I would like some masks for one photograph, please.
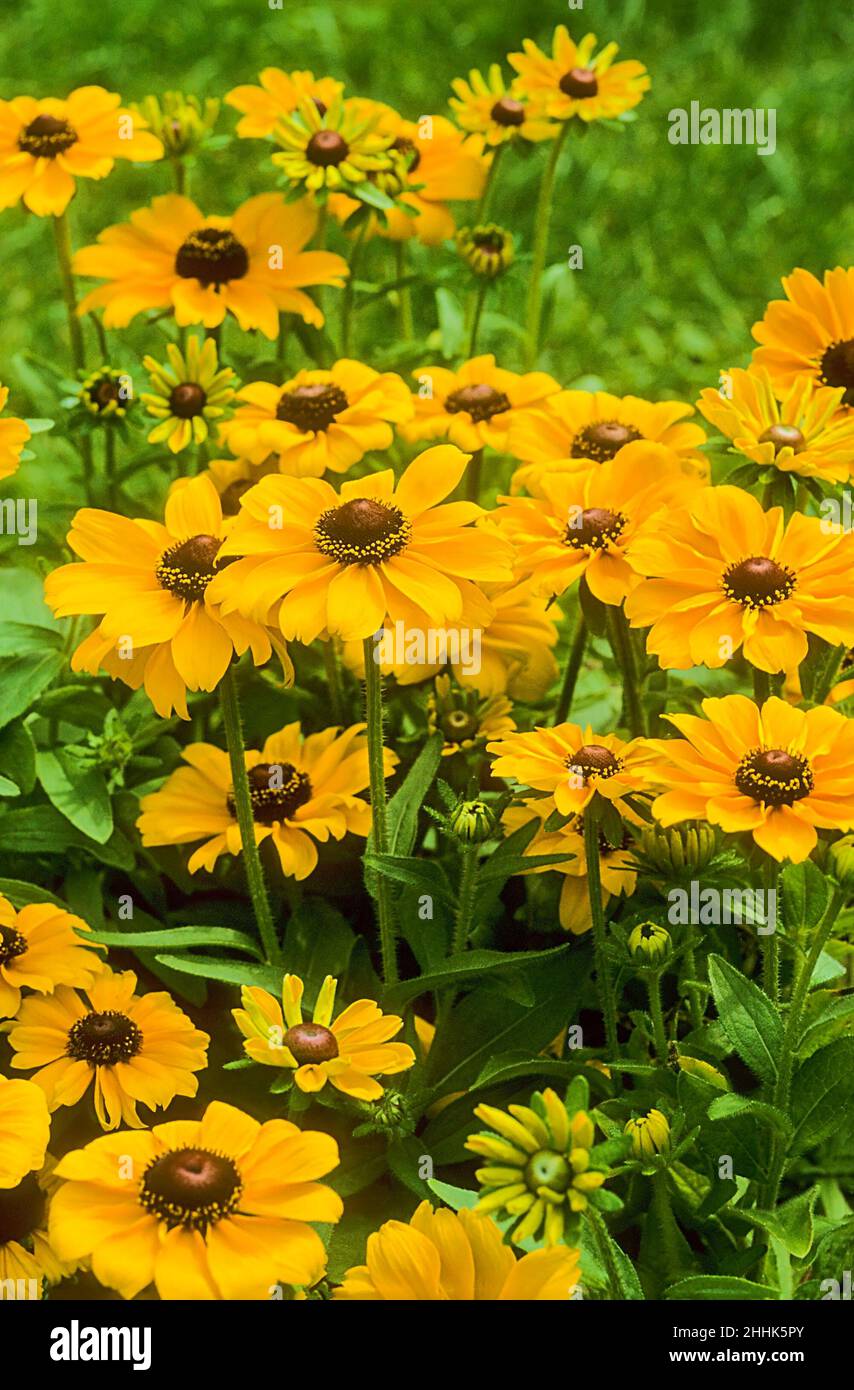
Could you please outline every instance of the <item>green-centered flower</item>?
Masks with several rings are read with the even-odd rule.
[[[628,938],[628,951],[635,963],[648,968],[661,966],[668,958],[671,952],[672,944],[670,933],[663,926],[650,922],[636,926]]]
[[[99,422],[120,422],[125,419],[134,401],[132,381],[128,372],[103,365],[88,375],[77,389],[72,403],[81,406]]]
[[[274,138],[281,149],[271,157],[287,181],[296,187],[301,186],[311,193],[348,192],[359,198],[359,188],[369,177],[383,171],[394,172],[394,161],[389,152],[392,141],[391,135],[376,133],[376,115],[361,119],[353,109],[338,101],[321,113],[314,101],[302,99],[293,115],[282,116],[274,131]]]
[[[147,436],[150,443],[166,442],[173,453],[178,453],[190,444],[201,444],[208,438],[210,422],[222,416],[240,384],[231,368],[218,368],[217,347],[212,337],[202,342],[195,336],[190,338],[184,355],[172,342],[167,347],[168,365],[161,364],[148,355],[144,359],[144,366],[149,373],[152,389],[141,397],[149,414],[157,418],[159,422]]]
[[[472,227],[466,227],[459,230],[456,236],[456,245],[460,256],[478,277],[493,279],[504,273],[514,260],[514,237],[510,232],[494,223]]]
[[[145,120],[150,131],[162,142],[166,156],[173,159],[179,159],[196,151],[207,139],[215,126],[220,110],[220,100],[209,98],[202,101],[196,96],[169,90],[159,96],[147,95],[140,103],[132,103],[132,110],[136,110]]]
[[[498,694],[482,698],[477,690],[456,685],[446,673],[435,677],[433,692],[428,696],[427,708],[429,733],[441,732],[444,738],[443,756],[478,749],[483,750],[488,741],[501,738],[515,731],[516,726],[511,714],[513,702],[504,695]]]
[[[633,1156],[639,1159],[646,1160],[658,1154],[667,1154],[670,1148],[670,1125],[665,1115],[659,1109],[651,1109],[646,1115],[631,1119],[625,1126],[625,1133],[631,1138]]]

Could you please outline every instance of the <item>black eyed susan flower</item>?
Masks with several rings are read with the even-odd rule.
[[[58,984],[87,988],[104,968],[98,955],[87,946],[85,937],[91,930],[83,920],[50,903],[30,904],[17,911],[5,897],[0,896],[0,1017],[14,1017],[20,1005],[22,988],[49,995]]]
[[[304,99],[310,99],[322,115],[343,97],[343,84],[330,77],[315,78],[312,72],[305,70],[287,72],[274,67],[267,67],[259,75],[259,85],[246,84],[234,88],[226,94],[225,103],[243,113],[237,127],[237,135],[242,138],[263,138],[271,135],[282,117],[292,115]]]
[[[132,382],[128,372],[104,364],[86,376],[78,388],[72,400],[92,418],[93,423],[121,423],[126,419],[134,401]]]
[[[167,345],[168,365],[159,364],[151,355],[144,358],[144,366],[149,373],[152,389],[141,397],[149,413],[160,421],[148,435],[149,443],[165,442],[174,454],[192,444],[201,444],[208,438],[211,422],[221,418],[234,395],[238,383],[234,371],[229,368],[219,368],[216,344],[211,337],[202,342],[195,335],[189,339],[185,354],[172,342]]]
[[[851,788],[854,775],[854,721],[826,706],[800,710],[773,696],[761,707],[739,694],[702,701],[703,718],[683,713],[665,716],[683,736],[680,740],[650,740],[649,747],[658,759],[650,768],[650,776],[664,789],[652,805],[655,816],[665,827],[687,820],[704,820],[731,834],[749,832],[759,847],[776,860],[804,861],[816,846],[818,829],[846,831],[854,828]]]
[[[407,421],[413,414],[411,395],[403,380],[394,373],[379,373],[357,361],[341,358],[327,370],[303,370],[280,387],[264,381],[252,382],[237,394],[240,405],[233,418],[220,427],[220,437],[234,453],[258,466],[275,454],[281,474],[298,477],[321,477],[325,471],[343,473],[370,452],[386,450],[393,441],[393,425]]]
[[[132,108],[143,116],[149,129],[162,143],[166,156],[174,160],[195,153],[206,141],[214,129],[220,110],[220,101],[211,97],[201,100],[194,95],[176,91],[168,91],[158,96],[149,94],[141,102],[132,104]]]
[[[841,410],[854,405],[854,267],[826,270],[822,281],[800,267],[781,281],[787,299],[772,301],[767,307],[763,319],[753,325],[752,334],[760,346],[754,350],[753,363],[767,370],[775,390],[783,398],[800,375],[807,374],[816,385],[843,390]]]
[[[506,451],[509,433],[515,422],[559,391],[559,384],[543,372],[519,374],[497,367],[493,355],[487,354],[470,360],[454,371],[444,367],[422,366],[413,373],[418,386],[413,398],[415,417],[400,430],[405,438],[420,441],[446,437],[459,448],[474,452],[488,445],[499,451]]]
[[[85,86],[72,91],[67,99],[22,97],[0,102],[0,208],[7,208],[20,201],[37,216],[62,215],[75,192],[77,177],[102,179],[110,173],[116,159],[139,161],[159,160],[163,154],[163,145],[147,128],[143,117],[122,107],[119,96],[98,86]]]
[[[12,1064],[16,1069],[38,1069],[32,1080],[43,1090],[50,1110],[76,1103],[93,1085],[95,1112],[103,1130],[115,1129],[123,1122],[134,1129],[143,1126],[136,1109],[139,1103],[151,1110],[167,1107],[177,1095],[192,1097],[198,1092],[198,1078],[193,1074],[206,1066],[207,1035],[196,1028],[165,991],[135,996],[136,975],[129,971],[114,974],[106,969],[87,989],[88,1004],[74,989],[59,985],[50,997],[29,996],[23,1003],[13,1024],[6,1026],[14,1056]]]
[[[433,692],[428,699],[428,728],[431,733],[441,732],[444,740],[442,751],[443,756],[483,749],[489,741],[498,739],[516,730],[516,724],[511,714],[513,702],[504,695],[480,696],[478,691],[470,686],[466,688],[453,684],[449,675],[441,674],[435,678]]]
[[[512,233],[496,224],[491,223],[486,225],[460,229],[456,237],[457,251],[476,276],[492,280],[505,272],[514,260],[514,239]]]
[[[366,1263],[348,1270],[332,1298],[341,1301],[566,1301],[572,1299],[580,1278],[580,1251],[563,1245],[528,1252],[517,1260],[492,1218],[464,1209],[456,1213],[444,1208],[434,1210],[426,1201],[421,1203],[407,1224],[394,1219],[367,1238]]]
[[[0,479],[8,477],[16,472],[20,463],[23,448],[31,436],[30,428],[23,420],[10,416],[0,419]],[[8,399],[9,391],[8,387],[0,386],[0,413],[4,410]]]
[[[43,1167],[50,1134],[50,1117],[43,1089],[32,1082],[19,1079],[8,1079],[0,1074],[0,1191],[16,1187],[26,1174]]]
[[[78,1262],[61,1262],[50,1247],[48,1228],[51,1199],[60,1185],[54,1174],[56,1160],[48,1156],[41,1171],[28,1173],[16,1186],[0,1190],[0,1288],[8,1287],[7,1281],[34,1281],[40,1291],[44,1284],[57,1284],[75,1272]]]
[[[636,1117],[627,1122],[624,1132],[631,1138],[633,1156],[646,1161],[658,1154],[665,1155],[670,1151],[670,1125],[665,1115],[658,1109],[652,1109],[645,1115]]]
[[[514,732],[487,746],[494,758],[492,769],[494,775],[513,779],[525,787],[550,793],[561,816],[579,816],[597,793],[612,802],[622,814],[631,815],[631,806],[624,799],[648,786],[647,766],[650,758],[645,743],[638,739],[626,743],[614,734],[601,735],[573,723],[566,723],[550,728],[537,728],[530,732]]]
[[[343,1094],[367,1103],[380,1100],[385,1092],[376,1077],[401,1073],[415,1064],[415,1053],[407,1044],[391,1041],[403,1027],[403,1019],[395,1015],[385,1015],[373,1000],[359,999],[335,1015],[336,980],[328,975],[320,988],[310,1022],[303,1017],[302,1001],[304,984],[298,976],[286,974],[282,983],[282,1003],[259,987],[244,987],[241,992],[242,1008],[231,1011],[243,1036],[246,1055],[263,1065],[289,1069],[299,1090],[310,1094],[320,1091],[328,1084]]]
[[[299,723],[290,724],[268,738],[261,750],[247,750],[246,757],[257,844],[271,837],[285,875],[305,879],[319,863],[315,841],[341,840],[347,832],[364,837],[370,832],[371,806],[359,795],[370,783],[364,724],[303,736]],[[138,826],[145,846],[204,842],[189,858],[188,871],[211,870],[222,853],[239,854],[242,847],[233,794],[228,752],[209,744],[191,744],[181,755],[189,766],[176,769],[159,790],[143,798]],[[395,753],[384,750],[385,776],[391,775],[398,761]]]
[[[538,142],[554,137],[557,127],[544,114],[545,101],[526,98],[520,89],[518,81],[510,84],[505,83],[499,63],[490,64],[486,78],[479,70],[471,69],[468,80],[457,78],[451,84],[455,96],[450,98],[449,103],[461,128],[467,132],[481,134],[489,146],[497,146],[516,139]]]
[[[347,192],[358,199],[360,187],[370,176],[393,168],[393,161],[389,153],[392,142],[391,135],[378,131],[375,115],[364,120],[351,104],[337,101],[322,112],[312,98],[302,97],[294,114],[281,116],[272,135],[281,149],[271,158],[291,186],[303,187],[313,195],[331,192]]]
[[[609,43],[597,53],[595,34],[588,34],[576,45],[565,26],[560,24],[554,31],[551,54],[544,53],[530,38],[523,41],[523,52],[508,54],[508,61],[518,74],[516,90],[539,106],[550,119],[562,122],[575,116],[586,123],[600,119],[613,119],[637,106],[650,86],[650,79],[644,66],[636,60],[614,62],[618,49],[617,43]]]
[[[275,1283],[310,1287],[323,1276],[326,1256],[321,1239],[309,1223],[338,1221],[342,1213],[341,1199],[318,1180],[338,1165],[338,1148],[333,1138],[320,1132],[302,1131],[282,1118],[261,1123],[233,1106],[214,1101],[199,1120],[161,1124],[149,1130],[103,1136],[62,1158],[55,1173],[65,1181],[52,1202],[49,1231],[51,1246],[61,1260],[88,1260],[98,1281],[130,1299],[152,1284],[165,1300],[269,1300]]]
[[[312,326],[323,326],[323,314],[305,292],[306,286],[342,285],[349,269],[341,257],[328,252],[303,250],[316,231],[317,211],[308,200],[287,204],[280,193],[265,193],[249,199],[230,217],[206,217],[190,199],[173,193],[154,199],[151,205],[132,214],[129,222],[105,229],[95,244],[80,249],[72,260],[75,273],[107,282],[86,295],[78,308],[81,314],[103,307],[105,327],[124,327],[140,312],[155,309],[173,309],[177,323],[183,327],[199,323],[215,329],[231,312],[243,330],[257,329],[270,339],[277,337],[280,313],[295,313]]]
[[[665,963],[671,954],[672,942],[670,934],[666,928],[653,922],[638,924],[630,933],[627,944],[629,955],[636,964],[652,969],[656,969]]]

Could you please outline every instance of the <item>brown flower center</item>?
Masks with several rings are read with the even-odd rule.
[[[318,384],[299,385],[282,393],[276,411],[276,419],[292,424],[302,432],[327,430],[340,412],[347,409],[349,403],[346,393],[335,384]]]
[[[247,773],[254,821],[258,824],[269,826],[292,817],[297,810],[311,799],[313,793],[309,776],[287,763],[278,764],[262,763],[250,768]],[[237,815],[232,791],[226,799],[231,816]]]
[[[73,1024],[69,1030],[66,1048],[67,1055],[77,1060],[86,1061],[93,1065],[112,1066],[119,1062],[127,1062],[139,1053],[143,1040],[142,1031],[126,1014],[111,1010],[102,1012],[89,1012]]]
[[[479,731],[480,723],[476,713],[461,709],[448,711],[443,717],[440,722],[442,730],[446,737],[453,742],[457,742],[475,737]]]
[[[579,99],[594,97],[598,92],[598,82],[595,74],[591,69],[583,67],[575,67],[562,76],[559,83],[560,90],[566,95],[572,98]]]
[[[336,166],[341,164],[347,157],[349,153],[349,146],[342,136],[337,132],[332,130],[320,130],[313,135],[308,143],[306,150],[306,156],[310,163],[323,167]]]
[[[610,750],[602,744],[591,744],[582,746],[567,758],[566,765],[571,773],[581,778],[586,784],[592,777],[610,778],[622,769],[622,761]]]
[[[231,561],[232,556],[218,562],[217,555],[223,539],[211,535],[200,534],[178,543],[163,552],[156,567],[156,578],[162,588],[187,601],[198,601],[203,599],[208,584],[217,572]]]
[[[334,1034],[328,1027],[312,1022],[304,1022],[288,1029],[284,1038],[284,1042],[299,1065],[318,1063],[332,1060],[339,1056],[339,1047]]]
[[[801,430],[795,426],[781,423],[776,423],[764,431],[759,437],[759,442],[771,442],[774,446],[776,456],[783,448],[791,448],[795,454],[802,452],[806,446],[806,440]]]
[[[754,749],[741,760],[735,775],[735,784],[738,790],[755,801],[776,806],[790,805],[810,794],[815,781],[808,758],[783,749]]]
[[[98,381],[88,391],[90,401],[99,413],[104,411],[112,404],[123,400],[120,394],[119,387],[115,380],[105,378]]]
[[[754,556],[730,566],[723,576],[722,585],[725,594],[732,601],[737,602],[750,609],[763,609],[781,602],[790,597],[796,586],[796,574],[768,557]]]
[[[840,341],[829,346],[822,355],[820,362],[819,378],[824,385],[836,388],[844,388],[845,392],[842,399],[845,405],[854,405],[854,339]]]
[[[66,120],[47,114],[42,114],[33,119],[21,133],[18,139],[19,149],[35,157],[46,158],[54,158],[68,149],[78,141],[78,134]]]
[[[171,413],[179,419],[190,419],[203,413],[207,400],[207,395],[201,386],[195,383],[182,383],[171,390],[169,401]]]
[[[564,543],[571,548],[601,550],[619,539],[627,524],[627,518],[623,513],[606,508],[594,507],[575,511],[568,523],[564,537]]]
[[[606,462],[615,456],[619,450],[627,444],[644,438],[641,432],[633,427],[614,420],[595,422],[582,428],[574,438],[571,448],[571,456],[590,459],[600,463]]]
[[[517,127],[523,125],[525,118],[525,109],[523,103],[506,96],[495,102],[491,110],[491,117],[497,124],[507,127]]]
[[[379,564],[404,550],[411,537],[411,523],[395,505],[370,498],[356,498],[322,513],[314,528],[314,541],[319,551],[342,564]]]
[[[464,386],[453,393],[445,400],[445,410],[449,413],[465,412],[470,414],[472,423],[479,423],[511,409],[511,403],[507,395],[484,383],[474,383]]]
[[[188,1147],[171,1151],[153,1160],[144,1173],[137,1198],[144,1209],[171,1227],[180,1226],[202,1231],[229,1215],[238,1204],[243,1190],[240,1173],[234,1161],[226,1155],[201,1148]]]
[[[0,965],[6,965],[13,959],[24,955],[28,949],[28,942],[25,936],[12,927],[0,925]]]
[[[197,279],[205,288],[211,285],[217,287],[232,280],[244,278],[249,269],[249,257],[245,246],[228,230],[211,227],[203,227],[191,233],[178,250],[175,262],[175,271],[180,277]]]
[[[45,1215],[45,1195],[34,1173],[29,1173],[16,1187],[0,1190],[0,1247],[12,1241],[22,1242],[43,1224]]]

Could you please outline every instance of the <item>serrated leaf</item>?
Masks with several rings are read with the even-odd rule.
[[[792,1087],[791,1110],[794,1126],[790,1153],[797,1155],[820,1143],[831,1135],[854,1098],[854,1037],[839,1038],[816,1052],[801,1065],[795,1075]]]
[[[709,977],[721,1024],[733,1048],[761,1080],[772,1083],[776,1078],[778,1061],[783,1041],[783,1027],[780,1015],[769,998],[753,981],[749,980],[719,955],[710,955],[708,962]]]
[[[789,1253],[799,1258],[804,1258],[812,1247],[814,1232],[813,1220],[814,1210],[819,1194],[818,1185],[800,1194],[774,1211],[731,1209],[731,1215],[753,1226],[765,1231],[777,1239]]]
[[[799,929],[811,929],[816,927],[822,919],[830,897],[830,885],[819,869],[811,860],[807,859],[804,863],[787,865],[782,871],[780,879],[783,919],[790,934],[796,935]]]
[[[42,750],[37,753],[37,770],[40,783],[52,804],[82,833],[100,844],[107,843],[113,831],[113,817],[111,801],[103,775],[98,769],[81,763],[68,749]]]
[[[53,807],[38,805],[12,810],[0,817],[0,850],[23,854],[45,854],[55,856],[68,849],[77,848],[86,850],[101,862],[123,870],[130,870],[134,864],[134,850],[122,832],[115,830],[107,842],[101,845],[81,832]]]
[[[711,1120],[731,1118],[743,1114],[749,1114],[757,1120],[785,1136],[791,1135],[792,1123],[785,1114],[775,1106],[731,1093],[715,1098],[709,1107],[708,1114]]]

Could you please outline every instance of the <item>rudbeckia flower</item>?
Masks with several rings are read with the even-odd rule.
[[[87,933],[91,930],[83,920],[50,903],[25,905],[18,913],[6,897],[0,896],[0,1017],[13,1017],[19,1008],[22,988],[49,995],[58,984],[87,988],[103,968],[102,962],[78,933]]]
[[[404,438],[415,441],[447,438],[458,447],[474,453],[486,445],[502,452],[506,451],[509,432],[512,426],[536,406],[542,406],[548,398],[559,392],[559,383],[543,372],[519,374],[497,367],[494,356],[490,354],[471,359],[455,371],[440,366],[422,366],[412,373],[419,387],[413,395],[414,418],[400,430]]]
[[[15,473],[19,467],[22,449],[32,435],[29,426],[22,420],[11,416],[0,420],[0,479],[8,477]],[[0,386],[0,413],[4,410],[8,399],[9,388]]]
[[[633,627],[651,627],[646,646],[665,669],[686,669],[698,665],[721,668],[740,647],[751,664],[769,673],[792,670],[806,657],[809,631],[833,645],[854,643],[854,534],[828,532],[821,520],[795,513],[786,525],[781,507],[764,511],[754,496],[732,485],[701,490],[685,509],[659,519],[655,529],[638,538],[631,551],[632,564],[649,578],[637,587],[627,600],[626,611]]]
[[[443,756],[483,749],[488,741],[497,739],[515,730],[516,725],[511,713],[513,703],[504,695],[480,696],[476,689],[453,687],[449,675],[443,674],[436,677],[433,692],[428,699],[428,728],[430,732],[441,732],[444,741],[442,751]]]
[[[238,136],[244,138],[261,138],[271,135],[282,117],[290,115],[297,110],[301,101],[307,98],[312,101],[321,113],[340,100],[343,92],[343,84],[330,77],[315,78],[312,72],[305,70],[286,72],[274,67],[266,67],[259,75],[260,86],[246,84],[235,87],[225,95],[225,103],[243,113],[236,129]]]
[[[22,199],[27,209],[39,216],[61,216],[75,193],[77,177],[101,179],[109,175],[117,158],[135,162],[157,160],[163,156],[163,146],[148,130],[144,118],[121,107],[119,96],[98,86],[86,86],[71,92],[67,99],[20,97],[0,102],[0,208],[8,208]]]
[[[134,1129],[143,1126],[136,1109],[140,1103],[149,1109],[166,1108],[176,1096],[195,1097],[199,1083],[193,1073],[205,1068],[208,1035],[197,1029],[166,992],[153,992],[141,997],[134,994],[137,978],[131,970],[115,974],[107,970],[87,988],[88,1004],[75,990],[60,985],[51,997],[27,997],[14,1023],[7,1025],[15,1069],[39,1068],[31,1080],[43,1090],[50,1110],[77,1103],[93,1084],[95,1112],[103,1130],[115,1129],[123,1122]]]
[[[309,1222],[338,1222],[343,1211],[340,1197],[318,1180],[338,1165],[338,1148],[333,1138],[320,1132],[302,1131],[284,1118],[261,1123],[233,1106],[214,1101],[200,1120],[165,1123],[141,1132],[103,1136],[62,1158],[56,1176],[67,1180],[53,1199],[49,1226],[51,1246],[62,1260],[90,1259],[94,1277],[129,1300],[152,1283],[163,1300],[268,1300],[274,1283],[309,1287],[321,1278],[326,1264],[323,1244]]]
[[[261,751],[247,750],[246,757],[257,844],[271,837],[285,874],[303,880],[317,867],[318,857],[314,841],[341,840],[347,832],[367,837],[371,824],[371,806],[358,795],[370,785],[364,724],[354,725],[342,732],[337,727],[304,737],[297,722],[268,737]],[[192,744],[181,753],[188,766],[176,769],[159,790],[143,798],[138,826],[145,847],[206,841],[191,856],[187,867],[192,874],[202,867],[210,871],[222,853],[240,854],[242,842],[234,805],[230,763],[228,753],[210,744]],[[384,750],[385,776],[391,775],[398,761],[395,753]]]
[[[544,116],[542,103],[525,99],[519,89],[518,82],[505,84],[499,63],[494,63],[489,66],[487,77],[474,68],[470,71],[468,81],[461,78],[453,79],[451,86],[456,95],[448,100],[459,125],[466,132],[482,134],[489,146],[497,146],[518,138],[534,142],[553,138],[558,127]]]
[[[74,392],[81,407],[98,422],[122,423],[134,405],[134,399],[131,379],[126,371],[103,364],[84,378]]]
[[[499,530],[514,543],[518,577],[531,576],[534,591],[547,595],[560,595],[584,575],[591,592],[604,603],[617,607],[641,580],[632,556],[634,546],[647,529],[655,530],[662,511],[684,501],[702,485],[698,475],[686,473],[678,456],[665,446],[639,443],[627,445],[611,460],[603,464],[555,472],[544,470],[528,481],[534,498],[505,497],[492,515]]]
[[[613,119],[638,105],[650,86],[650,79],[643,64],[635,60],[613,62],[619,49],[617,43],[610,43],[596,53],[596,35],[589,33],[576,45],[565,26],[560,24],[554,32],[551,55],[545,53],[530,39],[523,40],[523,52],[508,54],[508,61],[518,74],[517,91],[541,105],[546,116],[562,122],[576,116],[585,123],[604,118]]]
[[[459,580],[509,582],[510,546],[499,537],[468,525],[482,515],[480,507],[468,502],[441,503],[459,484],[469,459],[453,446],[437,446],[412,461],[397,483],[390,469],[342,484],[339,495],[325,480],[267,477],[243,496],[240,513],[221,554],[248,557],[229,566],[215,583],[212,595],[225,611],[275,617],[282,631],[308,643],[324,633],[352,640],[369,637],[382,627],[387,617],[411,627],[433,627],[461,618],[464,600]]]
[[[370,452],[386,450],[394,440],[391,425],[409,419],[413,411],[410,393],[401,378],[393,373],[379,373],[356,361],[341,358],[328,370],[303,370],[281,387],[263,381],[253,382],[238,393],[238,401],[245,402],[220,429],[220,437],[234,453],[258,465],[272,454],[278,455],[280,473],[298,477],[321,477],[325,471],[343,473]]]
[[[199,324],[215,329],[231,311],[243,331],[257,329],[271,340],[277,337],[280,313],[295,313],[312,326],[322,326],[324,315],[304,291],[306,287],[324,285],[342,286],[349,270],[344,260],[329,252],[303,250],[316,231],[317,211],[307,200],[288,204],[281,193],[264,193],[245,201],[232,217],[206,217],[190,199],[173,193],[153,199],[151,206],[131,214],[130,222],[109,227],[99,235],[98,243],[78,250],[73,261],[74,273],[108,282],[87,294],[78,306],[80,315],[103,307],[105,327],[123,327],[145,310],[172,309],[179,326]]]
[[[839,410],[844,391],[815,386],[814,380],[807,376],[797,377],[778,403],[766,368],[757,366],[749,370],[733,369],[723,374],[728,386],[726,393],[710,388],[702,392],[697,406],[705,417],[732,441],[733,449],[763,468],[773,466],[784,472],[838,482],[847,480],[854,464],[854,415]]]
[[[854,267],[826,270],[822,282],[805,269],[797,268],[781,282],[787,299],[772,301],[767,307],[763,319],[753,325],[752,335],[761,346],[754,350],[753,363],[766,369],[778,394],[785,395],[800,375],[807,374],[815,384],[844,391],[841,408],[854,406]]]
[[[51,1200],[60,1184],[55,1175],[56,1161],[48,1156],[42,1170],[27,1174],[16,1186],[0,1191],[0,1288],[8,1286],[5,1281],[34,1280],[40,1290],[43,1283],[56,1284],[75,1272],[78,1262],[62,1262],[56,1256],[49,1243],[48,1224]]]
[[[455,1213],[445,1208],[435,1210],[424,1200],[407,1223],[392,1219],[367,1238],[366,1263],[348,1270],[340,1287],[333,1292],[334,1301],[570,1301],[580,1278],[579,1250],[562,1245],[528,1252],[517,1260],[493,1219],[465,1209]]]
[[[57,615],[104,614],[99,626],[76,648],[71,667],[95,674],[101,669],[136,689],[142,684],[158,713],[167,718],[174,710],[187,719],[186,690],[214,690],[234,656],[251,648],[256,665],[265,663],[273,650],[265,629],[234,614],[223,616],[210,598],[209,585],[221,562],[219,551],[225,528],[218,493],[209,478],[197,477],[171,492],[165,507],[165,525],[145,519],[132,520],[104,511],[82,508],[74,518],[67,542],[84,563],[65,565],[46,577],[44,597]]]
[[[702,701],[703,718],[685,713],[664,716],[685,736],[681,739],[650,741],[649,748],[661,758],[650,770],[657,783],[666,787],[653,804],[653,813],[664,826],[690,819],[706,821],[730,833],[749,832],[757,844],[774,859],[803,862],[817,844],[817,829],[850,831],[854,825],[851,789],[854,772],[854,722],[824,705],[806,711],[772,696],[760,708],[745,696],[738,694]]]
[[[191,336],[184,354],[174,343],[167,344],[168,365],[162,365],[149,355],[142,361],[150,376],[152,390],[140,396],[149,414],[160,421],[147,436],[151,444],[165,442],[174,454],[193,444],[202,444],[208,438],[211,422],[220,418],[235,395],[236,376],[232,368],[218,368],[217,346],[213,338],[206,338],[202,344],[196,336]]]
[[[494,775],[514,780],[525,787],[550,793],[560,815],[579,816],[597,793],[613,803],[622,815],[632,813],[626,797],[644,790],[648,783],[647,769],[649,754],[643,740],[625,742],[613,734],[601,735],[573,723],[566,723],[549,728],[538,728],[529,732],[515,732],[487,746],[494,759],[492,770]]]
[[[26,1174],[43,1166],[50,1133],[50,1117],[43,1090],[32,1082],[19,1079],[8,1079],[0,1075],[0,1190],[14,1189]]]
[[[251,1059],[264,1065],[290,1069],[298,1089],[309,1094],[322,1090],[328,1084],[340,1092],[361,1101],[378,1101],[385,1092],[375,1077],[401,1073],[415,1064],[415,1053],[407,1044],[390,1041],[403,1029],[403,1020],[395,1015],[385,1015],[373,1000],[359,999],[333,1017],[337,980],[327,975],[317,997],[311,1021],[304,1021],[302,1007],[303,981],[295,975],[285,974],[282,987],[282,1003],[260,987],[244,987],[241,991],[242,1008],[231,1011],[245,1039],[244,1050]]]
[[[378,132],[375,117],[361,118],[352,104],[337,101],[322,112],[313,99],[302,97],[293,115],[280,117],[273,132],[275,141],[282,148],[272,156],[272,161],[282,172],[286,180],[294,186],[302,185],[312,195],[356,189],[370,176],[393,166],[388,152],[391,142],[389,135]]]

